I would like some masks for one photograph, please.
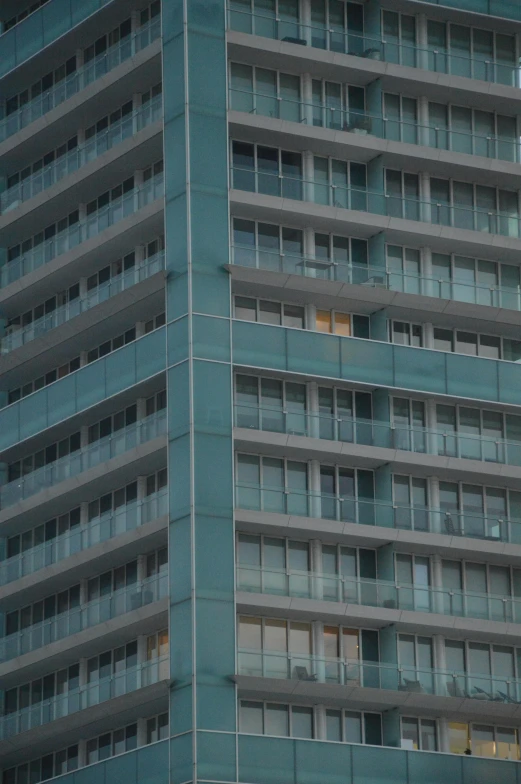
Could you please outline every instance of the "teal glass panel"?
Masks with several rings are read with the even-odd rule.
[[[190,439],[188,433],[171,441],[169,445],[169,464],[175,466],[176,478],[176,482],[171,482],[169,486],[170,500],[171,519],[178,519],[190,513]]]
[[[47,408],[47,402],[48,398],[47,394],[29,396],[21,400],[17,406],[12,406],[8,408],[6,413],[12,412],[12,409],[18,409],[20,417],[20,428],[18,433],[13,433],[15,442],[29,437],[35,433],[42,431],[48,426]],[[43,390],[46,394],[49,390]]]
[[[171,665],[171,675],[174,691],[183,687],[191,682],[192,674],[192,616],[190,599],[173,604],[170,609],[170,622],[177,631],[169,642]],[[192,723],[191,708],[187,715],[176,716],[175,723],[170,729],[172,735],[189,729]]]
[[[167,370],[168,390],[174,389],[179,391],[184,390],[185,394],[178,394],[168,407],[168,431],[170,439],[174,439],[181,435],[185,434],[189,431],[190,411],[190,401],[188,392],[189,388],[189,364],[187,360]]]
[[[392,348],[389,344],[365,341],[343,337],[340,341],[341,349],[341,378],[348,380],[363,380],[389,386],[393,385],[393,368],[392,364],[393,358]]]
[[[206,188],[218,190],[223,188],[223,183],[227,182],[227,160],[224,155],[216,161],[215,154],[215,145],[217,141],[222,149],[226,149],[227,141],[227,136],[223,135],[225,130],[221,118],[191,112],[190,117],[192,137],[194,146],[192,153],[191,168],[194,183],[204,183]],[[227,205],[224,193],[222,201],[210,193],[195,192],[192,197],[192,207],[196,209],[193,215],[193,226],[202,225],[196,221],[198,217],[203,218],[208,236],[212,235],[213,227],[218,225],[219,212],[227,213]],[[207,61],[203,56],[201,60],[203,69],[207,69]],[[223,227],[228,227],[226,222]],[[208,261],[213,261],[211,256]]]
[[[196,465],[195,478],[195,505],[198,513],[207,514],[232,514],[233,491],[232,484],[232,452],[229,436],[224,436],[200,433],[195,432],[195,461]]]
[[[519,768],[519,763],[482,758],[467,758],[464,763],[462,784],[491,784],[491,782],[501,782],[501,784],[517,784],[516,777],[516,773]]]
[[[0,449],[5,449],[20,440],[19,434],[20,428],[21,404],[17,405],[12,405],[0,411]]]
[[[197,704],[198,728],[208,730],[233,732],[235,728],[237,702],[234,691],[230,686],[231,680],[227,679],[220,684],[206,684],[206,674],[198,673]],[[233,759],[229,759],[230,765]],[[233,760],[234,766],[235,753]]]
[[[215,318],[197,315],[193,317],[193,353],[194,357],[218,360],[225,362],[230,362],[230,323],[228,319]]]
[[[82,375],[77,381],[77,406],[78,410],[83,410],[95,404],[105,398],[105,360],[98,361],[91,363],[77,372]]]
[[[64,10],[63,3],[51,2],[44,6],[41,10],[43,31],[43,45],[46,46],[66,32],[71,27],[71,17]],[[90,0],[90,4],[95,6],[99,6],[99,0]],[[88,8],[89,2],[83,2],[81,6]],[[92,11],[97,10],[94,7]],[[73,18],[72,23],[75,23]]]
[[[0,42],[0,77],[16,67],[15,28],[2,35]]]
[[[465,397],[477,397],[488,400],[498,400],[498,362],[474,357],[469,357],[459,354],[448,354],[446,362],[447,372],[447,393]]]
[[[16,59],[18,64],[29,58],[38,52],[43,46],[43,35],[42,18],[43,14],[35,12],[27,17],[22,23],[13,28],[15,33],[16,45]]]
[[[137,754],[123,754],[106,761],[105,766],[105,780],[111,784],[126,784],[137,781]]]
[[[47,419],[47,427],[59,422],[75,414],[78,410],[76,393],[77,387],[77,379],[73,373],[72,375],[65,377],[59,383],[51,384],[47,389],[46,401],[48,414]],[[38,401],[35,401],[36,405],[31,407],[30,424],[34,428],[34,416],[38,411]]]
[[[489,0],[489,8],[487,12],[491,15],[517,20],[521,20],[521,7],[517,0]],[[453,0],[455,3],[457,8],[457,0]]]
[[[170,314],[171,321],[187,314],[188,308],[188,275],[185,271],[181,273],[176,273],[175,282],[175,286],[168,286],[166,292],[166,312]]]
[[[408,784],[440,784],[440,782],[444,782],[452,784],[462,784],[462,758],[456,755],[452,755],[433,753],[413,753],[408,754]]]
[[[407,762],[406,755],[398,750],[385,748],[357,746],[352,746],[352,763],[353,767],[352,784],[404,784],[407,780]]]
[[[137,782],[144,782],[147,784],[167,784],[168,780],[168,741],[162,741],[139,749],[137,755]]]
[[[101,0],[70,0],[71,6],[71,13],[74,24],[78,24],[86,18],[92,13],[99,9],[100,5],[102,4]]]
[[[167,329],[168,333],[167,338],[167,359],[168,365],[174,365],[186,359],[188,355],[188,318],[184,317],[168,325]]]
[[[154,360],[153,356],[149,358],[138,343],[132,343],[126,347],[115,352],[111,358],[110,372],[106,377],[106,394],[109,396],[116,394],[122,390],[131,386],[137,382],[137,373],[147,373],[144,377],[151,376],[150,365]],[[143,360],[145,367],[141,366],[140,361],[136,362],[136,354],[139,349],[140,360]]]
[[[206,314],[225,317],[229,317],[229,298],[228,294],[229,288],[228,272],[222,271],[212,274],[205,274],[201,272],[192,272],[192,296],[193,308]]]
[[[324,780],[327,779],[328,784],[350,784],[352,775],[351,758],[351,746],[347,744],[301,741],[295,741],[295,753],[296,779],[299,784],[324,784]]]
[[[503,362],[498,362],[499,398],[501,402],[519,405],[520,397],[520,367],[517,363]]]
[[[193,780],[193,743],[192,732],[172,739],[171,738],[170,745],[171,758],[175,760],[175,765],[171,766],[170,776],[169,780],[171,784],[182,784]]]
[[[227,678],[234,673],[235,661],[235,617],[233,601],[222,601],[206,598],[200,598],[197,603],[197,648],[196,652],[197,660],[197,670],[206,683],[221,683],[223,678]],[[235,716],[233,716],[233,722],[231,726],[221,725],[221,729],[234,731]],[[218,645],[214,644],[217,639],[219,641]]]
[[[340,343],[338,338],[302,330],[287,329],[287,369],[296,372],[308,372],[323,376],[340,377]]]
[[[174,224],[180,228],[187,225],[186,195],[183,191],[186,183],[186,173],[185,166],[181,164],[185,159],[185,126],[184,115],[179,115],[180,108],[177,96],[164,93],[165,133],[168,129],[169,144],[172,148],[165,162],[165,193],[167,197],[168,220],[174,219]],[[186,242],[183,238],[183,232],[179,231],[180,248],[168,249],[167,260],[170,255],[177,260],[176,269],[184,269],[187,265]],[[175,46],[176,59],[183,54],[183,48],[178,46],[180,42],[171,42],[168,46],[173,50]],[[169,163],[170,153],[172,156],[172,160],[177,162],[175,166]],[[171,112],[172,118],[168,118]]]
[[[435,392],[446,393],[446,353],[395,345],[393,349],[395,368],[393,386],[409,389],[418,389]]]
[[[190,598],[192,585],[192,577],[191,560],[187,558],[183,559],[179,559],[176,569],[172,571],[170,581],[171,593],[176,596],[178,601],[186,600]],[[187,552],[190,550],[181,548],[190,548],[191,544],[191,517],[187,516],[170,523],[169,531],[170,539],[169,544],[172,550],[176,549],[179,552]]]
[[[229,262],[228,210],[226,193],[223,189],[221,193],[214,195],[211,200],[209,193],[198,193],[192,197],[191,203],[192,223],[194,227],[205,225],[205,231],[194,231],[192,241],[192,253],[194,270],[198,272],[207,271],[218,271],[224,277],[228,277],[228,273],[221,266]],[[229,305],[229,297],[227,296],[224,304]],[[194,301],[194,310],[197,311],[196,304]],[[222,172],[226,178],[226,171]],[[226,143],[226,137],[222,140]]]
[[[235,734],[197,732],[198,761],[198,779],[223,782],[230,781],[236,781],[236,763]]]
[[[98,763],[98,764],[81,769],[70,775],[62,778],[60,784],[64,781],[64,784],[91,784],[95,780],[97,784],[108,784],[105,773],[105,763]],[[128,784],[133,784],[133,782],[128,782]]]
[[[128,348],[135,346],[136,381],[140,381],[153,375],[164,369],[165,365],[165,352],[166,328],[162,327],[135,342],[135,344],[130,344]]]
[[[277,369],[286,369],[286,330],[273,326],[261,326],[246,322],[235,321],[232,326],[233,338],[233,360],[236,365],[250,365],[253,360],[256,366]]]
[[[196,539],[196,552],[197,590],[200,595],[229,600],[233,599],[234,581],[234,566],[233,527],[229,518],[211,517],[197,515],[197,521],[195,533]],[[219,569],[214,568],[217,562],[219,565]]]
[[[295,766],[294,753],[294,741],[287,739],[257,736],[239,735],[238,739],[239,761],[239,781],[248,782],[252,784],[295,784],[294,770]]]

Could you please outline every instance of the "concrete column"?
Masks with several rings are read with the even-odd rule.
[[[137,398],[136,405],[137,419],[140,420],[146,417],[146,399],[142,398]]]
[[[87,765],[87,761],[86,748],[87,741],[84,739],[80,739],[78,742],[78,768],[81,768]]]
[[[81,449],[85,448],[89,445],[88,434],[89,427],[87,426],[82,426],[80,429],[80,439]]]
[[[418,133],[418,142],[420,145],[429,146],[430,139],[429,126],[429,102],[426,96],[420,96],[417,100]]]
[[[428,500],[428,504],[431,510],[439,510],[440,504],[439,479],[434,476],[427,477]],[[438,511],[431,511],[429,518],[429,529],[433,532],[443,532],[442,521],[442,514]]]
[[[326,713],[326,709],[324,705],[315,705],[315,738],[323,740],[327,740]]]
[[[79,662],[79,684],[80,688],[88,683],[87,679],[87,658],[81,658]]]
[[[436,407],[436,402],[430,398],[429,400],[425,401],[425,422],[427,431],[426,438],[427,454],[437,454],[437,439],[436,432],[437,428]]]
[[[80,580],[80,605],[85,604],[88,600],[88,580],[84,578],[84,579]]]
[[[147,730],[146,732],[147,719],[139,718],[137,721],[137,744],[138,748],[142,746],[146,745],[147,741]]]
[[[306,329],[313,331],[316,331],[316,306],[311,304],[306,304],[305,311]]]
[[[83,203],[78,205],[78,213],[79,221],[80,223],[84,221],[86,219],[87,215],[86,204]]]
[[[301,79],[302,91],[302,102],[303,102],[301,114],[301,121],[312,128],[313,124],[313,105],[312,82],[312,78],[311,74],[307,73],[302,75]]]
[[[82,276],[79,280],[79,295],[81,299],[83,299],[87,296],[88,292],[87,285],[87,278]]]
[[[314,187],[313,183],[314,179],[314,157],[312,151],[304,151],[302,155],[303,167],[304,191],[303,195],[305,201],[314,202]]]
[[[316,674],[318,682],[325,682],[325,676],[324,645],[324,624],[320,621],[312,621],[312,644],[313,656],[316,657],[315,660],[314,674]]]
[[[432,250],[428,247],[422,247],[420,250],[420,273],[421,277],[419,289],[420,293],[429,296],[436,296],[438,292],[438,284],[432,281]]]
[[[446,668],[445,640],[442,635],[437,634],[432,637],[434,669],[440,672],[435,677],[435,693],[441,696],[448,696],[446,685],[447,685],[447,675],[445,674]]]
[[[137,639],[137,658],[138,664],[144,664],[147,660],[147,637],[144,635],[139,635]]]
[[[138,584],[142,582],[146,577],[146,556],[143,554],[139,554],[137,558],[137,580]]]
[[[136,339],[137,339],[145,335],[145,322],[137,322],[135,326],[136,330]]]
[[[416,17],[416,31],[418,51],[417,58],[417,67],[428,70],[428,56],[427,45],[428,41],[427,30],[427,18],[425,14],[418,14]]]
[[[425,348],[434,348],[434,328],[432,323],[427,322],[423,324],[423,344]]]
[[[312,41],[311,18],[311,4],[310,0],[301,0],[300,7],[301,17],[301,23],[300,34],[301,38],[306,40],[307,45],[311,46]]]
[[[80,367],[82,367],[88,364],[87,359],[88,352],[87,351],[84,351],[80,352]]]
[[[137,476],[137,501],[144,499],[146,496],[146,476]]]
[[[303,232],[304,256],[307,262],[314,259],[316,255],[315,236],[314,230],[310,227],[306,227]],[[306,263],[304,274],[307,277],[316,277],[316,271],[312,264]]]
[[[444,613],[444,605],[442,589],[443,589],[442,568],[442,557],[438,554],[431,555],[431,566],[432,586],[434,590],[432,602],[432,609],[436,612],[442,614]]]
[[[314,438],[318,438],[320,433],[319,410],[319,406],[318,383],[314,381],[308,383],[307,388],[308,416],[308,435]]]
[[[431,212],[430,201],[431,197],[430,190],[430,176],[428,172],[420,172],[420,214],[421,220],[427,223],[431,223]]]
[[[438,750],[441,752],[449,753],[450,751],[449,737],[448,724],[449,723],[447,718],[442,717],[438,719]]]
[[[322,575],[323,571],[322,564],[322,545],[319,539],[310,540],[311,569],[313,574],[312,583],[312,597],[318,600],[322,600],[323,596],[323,586]]]
[[[139,10],[134,10],[131,14],[131,32],[133,33],[137,31],[139,29],[140,25],[140,14]]]
[[[310,512],[312,517],[321,518],[320,480],[320,464],[318,460],[310,460],[309,464],[310,490],[311,496]]]

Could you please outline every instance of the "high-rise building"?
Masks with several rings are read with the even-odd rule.
[[[505,0],[222,0],[0,0],[0,784],[37,784],[57,777],[64,784],[521,784],[521,79],[521,2]]]

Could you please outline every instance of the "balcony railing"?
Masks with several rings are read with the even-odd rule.
[[[354,687],[381,689],[446,697],[465,698],[498,703],[521,704],[521,681],[509,676],[461,672],[384,663],[378,662],[319,657],[307,654],[239,649],[238,674],[256,677],[309,681]]]
[[[351,262],[347,262],[273,249],[244,245],[236,243],[231,247],[231,261],[235,265],[320,279],[384,288],[409,294],[421,295],[514,310],[521,311],[521,286],[503,287],[496,285],[486,285],[466,280],[436,278],[411,274],[389,267]]]
[[[169,664],[167,655],[126,669],[111,676],[92,682],[63,694],[36,703],[29,707],[4,715],[0,717],[0,739],[5,740],[11,737],[93,706],[152,685],[168,678]]]
[[[153,603],[166,596],[168,592],[168,579],[166,572],[148,578],[139,583],[126,587],[69,610],[39,623],[30,626],[0,639],[0,661],[7,661],[117,617]]]
[[[161,35],[161,18],[155,18],[134,33],[122,39],[116,44],[100,54],[46,91],[0,121],[0,142],[12,136],[52,110],[148,46]]]
[[[152,276],[164,268],[164,252],[160,252],[132,268],[117,275],[88,292],[88,294],[71,301],[27,325],[3,337],[0,341],[0,354],[6,354],[32,341],[51,330],[62,325],[71,319]]]
[[[5,585],[67,558],[74,554],[144,525],[167,514],[168,508],[168,496],[165,488],[148,496],[142,500],[133,502],[103,514],[84,525],[79,525],[52,539],[0,562],[0,585]]]
[[[228,25],[230,29],[295,44],[333,51],[374,60],[389,62],[406,66],[512,86],[518,86],[519,68],[513,60],[494,59],[492,52],[474,56],[460,54],[443,47],[432,46],[423,48],[412,43],[390,37],[376,37],[340,29],[332,23],[328,26],[303,24],[289,13],[252,13],[249,3],[233,0],[228,6]]]
[[[339,412],[335,415],[285,408],[281,406],[261,407],[243,404],[234,404],[235,427],[304,436],[426,454],[521,466],[521,441],[508,440],[503,438],[461,433],[455,430],[441,430],[411,425],[393,424],[373,419],[354,418]]]
[[[309,103],[296,99],[231,87],[229,95],[230,109],[307,125],[362,135],[372,135],[382,139],[401,142],[502,160],[517,162],[521,161],[521,149],[519,139],[490,132],[485,134],[432,124],[426,125],[397,116],[381,115],[360,110],[342,109],[317,102]]]
[[[521,599],[516,597],[432,587],[427,585],[399,584],[391,581],[366,579],[336,574],[326,574],[288,569],[276,569],[238,563],[237,568],[237,589],[242,591],[353,604],[364,606],[442,614],[451,616],[505,622],[521,623]]]
[[[162,410],[157,413],[142,419],[131,425],[121,429],[106,437],[100,439],[81,449],[27,474],[19,479],[7,483],[0,487],[0,509],[4,509],[45,489],[88,470],[121,454],[166,432],[166,412]]]
[[[521,520],[498,512],[483,515],[482,510],[468,508],[463,510],[428,507],[419,505],[408,505],[360,497],[346,497],[324,493],[311,493],[288,487],[276,487],[243,482],[238,482],[236,486],[236,505],[239,509],[300,516],[390,528],[436,533],[495,542],[507,542],[521,544]]]
[[[50,239],[36,246],[26,253],[10,261],[0,269],[0,288],[17,280],[91,238],[96,236],[112,225],[133,214],[164,195],[164,179],[162,173],[150,179],[140,186],[134,188],[127,193],[115,199],[109,204],[97,210],[83,220],[79,221]]]
[[[373,214],[486,233],[518,238],[521,237],[521,219],[518,212],[508,213],[495,210],[476,209],[463,204],[423,200],[390,193],[377,192],[319,180],[305,180],[301,177],[290,176],[267,170],[243,166],[234,166],[231,170],[231,187],[235,189],[293,200],[306,201],[321,205],[344,209],[366,212]]]
[[[6,213],[54,185],[65,177],[79,170],[88,163],[137,133],[160,118],[162,114],[162,95],[158,95],[149,102],[98,133],[86,142],[61,156],[50,164],[0,194],[0,212]]]

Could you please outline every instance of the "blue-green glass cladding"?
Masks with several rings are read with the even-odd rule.
[[[170,779],[173,784],[200,779],[225,781],[236,779],[236,710],[235,687],[230,677],[235,670],[234,568],[230,280],[223,267],[229,261],[226,96],[225,4],[221,1],[174,0],[163,4],[163,45],[165,140],[167,311],[167,374],[169,426],[170,555],[171,746]]]

